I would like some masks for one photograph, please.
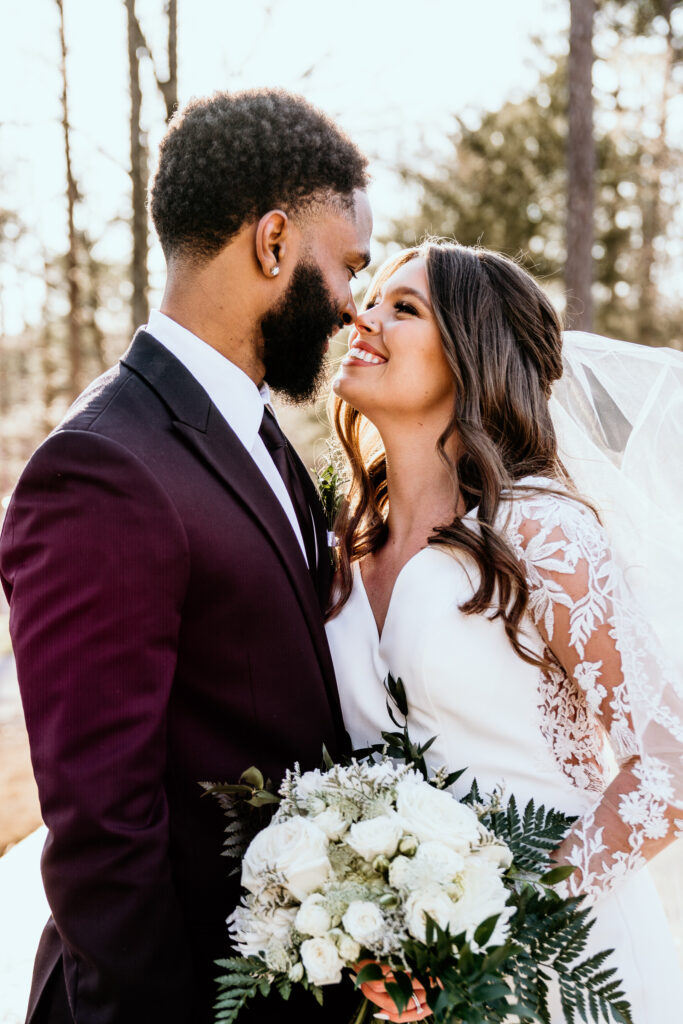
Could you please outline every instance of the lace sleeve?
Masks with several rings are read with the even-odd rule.
[[[604,729],[620,770],[591,811],[580,818],[558,852],[558,859],[577,867],[569,883],[570,891],[594,898],[614,886],[625,873],[637,869],[681,833],[683,742],[680,684],[639,612],[611,552],[607,536],[590,509],[573,500],[545,494],[513,501],[511,539],[527,570],[531,595],[530,612],[550,654],[564,673],[565,683],[579,689],[594,730]]]

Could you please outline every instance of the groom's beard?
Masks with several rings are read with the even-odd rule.
[[[281,299],[261,320],[263,343],[263,360],[266,370],[265,378],[268,385],[294,402],[303,402],[316,398],[325,381],[324,360],[327,343],[335,327],[341,325],[340,313],[319,269],[314,263],[301,261],[295,267],[290,283]]]

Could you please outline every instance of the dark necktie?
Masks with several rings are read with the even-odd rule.
[[[291,499],[301,531],[311,574],[315,573],[316,563],[316,548],[310,508],[306,499],[300,478],[287,440],[270,409],[266,405],[259,433],[281,476]]]

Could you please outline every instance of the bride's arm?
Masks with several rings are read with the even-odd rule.
[[[569,883],[570,891],[595,898],[615,885],[624,874],[641,866],[673,841],[681,827],[681,790],[676,791],[682,756],[681,721],[659,702],[664,665],[614,565],[605,533],[590,512],[560,498],[549,516],[526,516],[518,524],[519,552],[529,569],[532,614],[550,653],[567,675],[566,684],[580,694],[585,726],[596,734],[604,729],[618,764],[618,772],[592,810],[579,819],[556,853],[557,862],[572,864],[576,869]],[[580,740],[571,752],[565,751],[564,770],[578,782],[590,778],[592,765],[583,764]]]

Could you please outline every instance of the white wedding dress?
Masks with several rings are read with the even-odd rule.
[[[629,714],[628,685],[643,687],[643,649],[649,641],[628,605],[624,605],[605,533],[590,510],[572,498],[527,494],[504,503],[500,524],[526,569],[532,600],[523,626],[526,645],[538,653],[548,652],[544,637],[556,648],[564,630],[565,663],[573,666],[570,678],[557,663],[547,672],[519,658],[505,635],[502,620],[461,613],[458,607],[472,595],[476,569],[466,556],[431,544],[409,560],[397,578],[380,638],[357,562],[351,597],[327,627],[345,720],[355,749],[379,741],[381,730],[391,730],[383,681],[389,673],[403,680],[408,698],[410,736],[421,741],[438,736],[427,757],[430,767],[468,768],[454,787],[455,795],[464,795],[475,776],[483,793],[501,784],[524,806],[529,799],[580,817],[583,831],[571,857],[581,867],[597,920],[587,952],[614,948],[609,964],[617,968],[633,1010],[634,1024],[679,1024],[683,1010],[683,980],[664,912],[640,852],[643,840],[682,827],[665,803],[669,792],[667,766],[655,758],[642,759],[637,790],[618,805],[624,840],[620,849],[608,849],[590,814],[620,763],[630,759],[638,749]],[[553,993],[552,1024],[565,1021],[557,997]],[[473,512],[466,517],[477,529]]]

